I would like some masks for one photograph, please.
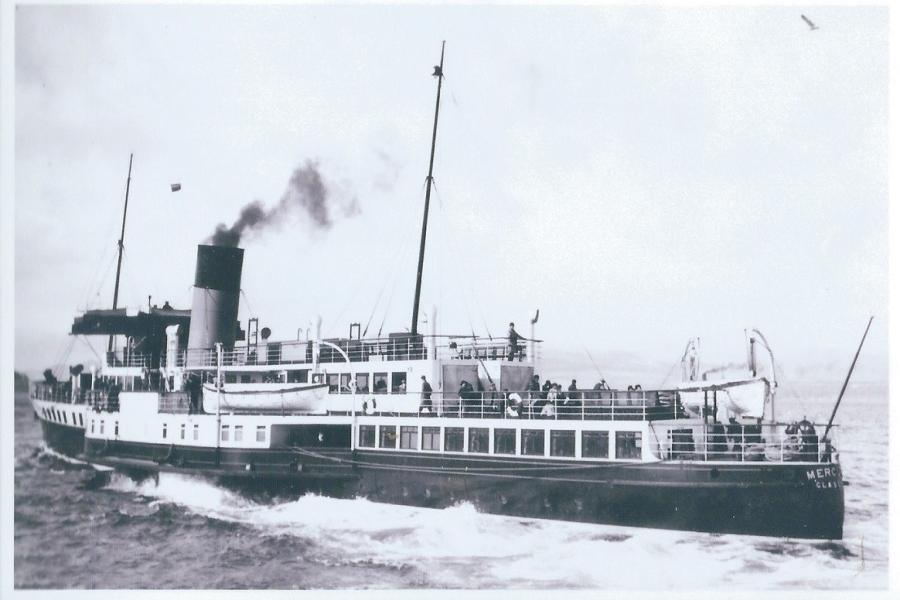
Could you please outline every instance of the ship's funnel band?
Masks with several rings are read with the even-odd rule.
[[[235,292],[239,292],[244,251],[240,248],[219,246],[199,245],[198,249],[194,287],[198,287]]]

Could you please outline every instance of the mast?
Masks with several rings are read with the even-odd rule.
[[[114,291],[113,305],[112,306],[113,310],[117,309],[117,304],[120,280],[124,242],[124,237],[131,177],[133,154],[132,152],[130,155],[124,207],[121,232],[118,242],[118,257],[117,268]],[[113,350],[114,335],[110,335],[108,346],[108,353]]]
[[[419,254],[412,320],[410,331],[412,335],[417,335],[417,327],[425,246],[430,197],[433,180],[433,168],[440,101],[441,87],[443,76],[443,62],[445,41],[442,41],[442,47],[440,65],[435,66],[433,76],[438,78],[437,94],[435,112],[429,168],[427,179],[425,203]]]

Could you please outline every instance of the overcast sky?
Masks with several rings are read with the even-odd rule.
[[[700,335],[706,363],[743,360],[744,328],[760,327],[786,369],[830,365],[843,376],[869,315],[876,317],[860,366],[886,378],[888,267],[888,13],[885,8],[845,7],[802,8],[821,29],[810,31],[797,8],[437,7],[60,7],[26,6],[16,9],[15,103],[16,368],[38,372],[61,358],[76,311],[110,306],[129,152],[134,158],[120,303],[135,306],[165,301],[189,309],[196,249],[221,221],[230,225],[248,201],[277,205],[295,168],[315,160],[329,192],[331,228],[318,228],[302,212],[246,239],[241,317],[258,316],[277,338],[293,338],[321,315],[325,335],[345,335],[352,320],[385,333],[409,328],[436,87],[431,71],[448,40],[422,304],[424,317],[437,305],[441,332],[503,334],[510,319],[527,335],[529,317],[540,307],[537,335],[546,340],[545,357],[585,362],[585,347],[599,363],[636,357],[665,366],[677,360],[689,336]]]

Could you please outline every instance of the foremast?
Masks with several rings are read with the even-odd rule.
[[[417,329],[422,277],[427,228],[431,189],[433,182],[433,170],[440,100],[441,88],[443,77],[443,64],[445,40],[442,44],[440,64],[434,67],[433,76],[438,78],[437,93],[430,158],[428,174],[426,181],[426,190],[424,211],[418,262],[412,321],[410,331],[412,335],[417,335]]]

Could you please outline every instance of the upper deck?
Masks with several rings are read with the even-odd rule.
[[[378,338],[272,341],[255,344],[241,344],[222,350],[221,367],[226,370],[263,368],[267,369],[319,364],[443,360],[471,360],[485,362],[506,362],[529,363],[534,361],[529,348],[520,345],[514,351],[504,339],[478,337],[424,336],[398,335]],[[106,353],[104,368],[180,368],[199,370],[216,369],[219,365],[217,349],[180,349],[157,353],[139,353],[123,350]],[[535,353],[539,352],[540,342],[534,342]]]

